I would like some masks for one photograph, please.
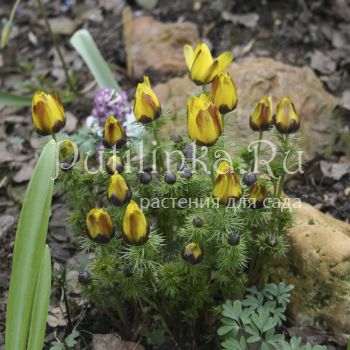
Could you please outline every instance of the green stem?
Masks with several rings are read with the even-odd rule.
[[[42,0],[37,0],[38,5],[48,31],[50,37],[57,52],[62,65],[67,82],[71,91],[75,93],[76,93],[76,90],[74,85],[70,77],[67,66],[64,60],[63,55],[59,47],[56,36],[55,35],[52,30],[52,28],[49,22],[45,7],[42,2]]]
[[[163,173],[164,173],[164,161],[163,154],[160,137],[159,134],[159,128],[157,122],[153,122],[152,124],[153,134],[157,144],[157,151],[156,156],[157,168],[158,172]]]

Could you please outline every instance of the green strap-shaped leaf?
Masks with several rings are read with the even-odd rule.
[[[121,89],[118,83],[114,78],[112,73],[107,63],[102,56],[94,40],[88,31],[84,29],[81,29],[74,33],[70,40],[71,44],[81,56],[87,65],[90,71],[101,88],[112,88],[118,91]]]
[[[33,303],[39,270],[44,249],[48,226],[53,188],[53,177],[55,168],[56,148],[56,143],[52,140],[46,144],[38,161],[25,196],[17,228],[13,257],[6,320],[6,327],[5,346],[6,350],[26,350],[28,338]]]
[[[32,311],[30,326],[28,343],[27,350],[35,350],[42,349],[45,335],[46,324],[48,315],[48,309],[50,300],[51,286],[51,260],[50,249],[46,244],[41,261],[36,287],[34,301]]]

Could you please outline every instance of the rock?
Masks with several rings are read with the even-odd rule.
[[[293,284],[295,288],[292,294],[289,308],[291,315],[299,325],[306,326],[322,325],[337,335],[344,334],[350,334],[350,230],[350,224],[341,221],[324,214],[308,204],[302,203],[301,207],[295,210],[295,224],[289,234],[291,242],[287,266],[277,269],[287,283]]]
[[[13,226],[15,222],[15,218],[11,215],[3,214],[5,215],[0,216],[0,238]]]
[[[133,19],[132,26],[132,46],[131,51],[133,72],[135,77],[139,79],[148,69],[157,70],[167,73],[176,73],[187,70],[183,56],[183,47],[185,43],[193,44],[199,42],[198,30],[195,24],[189,22],[175,23],[164,23],[157,21],[152,16],[141,16]]]
[[[34,170],[36,162],[36,159],[32,159],[29,163],[23,164],[21,168],[15,175],[13,178],[13,181],[17,183],[21,183],[30,180],[32,174]]]
[[[311,60],[310,64],[312,68],[319,72],[323,74],[330,74],[334,72],[336,68],[336,62],[331,58],[324,53],[318,50],[315,50],[311,56]]]
[[[342,177],[350,172],[350,161],[341,163],[336,163],[322,160],[321,162],[320,160],[320,167],[323,175],[337,181],[339,181]]]
[[[49,21],[51,26],[52,30],[55,34],[70,35],[73,33],[77,26],[77,23],[70,19],[70,18],[63,16],[58,16],[60,17],[50,19]]]
[[[69,111],[67,111],[65,112],[66,120],[66,124],[62,131],[63,132],[70,134],[74,132],[76,128],[78,123],[78,119]]]
[[[115,335],[113,334],[94,334],[93,337],[93,341],[92,339],[93,344],[92,349],[95,350],[144,350],[144,347],[142,345],[131,342],[123,341]]]
[[[304,151],[304,159],[310,159],[317,153],[321,152],[323,148],[331,143],[334,136],[332,132],[340,118],[332,113],[338,103],[337,99],[323,89],[323,85],[312,70],[306,67],[296,67],[279,62],[269,58],[260,58],[232,64],[228,69],[236,84],[238,92],[238,105],[233,117],[226,122],[225,133],[230,138],[239,139],[242,145],[251,140],[256,140],[257,134],[249,128],[249,116],[261,97],[271,94],[275,105],[282,96],[290,96],[294,102],[301,119],[301,139],[300,146]],[[185,118],[186,101],[188,96],[200,92],[202,88],[197,86],[186,77],[170,79],[167,83],[159,84],[154,88],[160,99],[163,109],[168,109],[172,112],[179,113],[177,117],[171,125],[171,134],[187,134]]]

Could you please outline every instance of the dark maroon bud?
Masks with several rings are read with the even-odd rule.
[[[83,285],[88,285],[92,278],[91,274],[87,271],[82,271],[84,272],[80,272],[78,276],[78,281]]]
[[[239,244],[240,242],[240,235],[237,233],[231,233],[229,237],[228,238],[228,242],[230,245],[235,246]]]
[[[164,258],[164,262],[166,262],[167,263],[172,261],[173,260],[171,255],[169,254],[167,254]]]
[[[140,182],[143,184],[148,184],[150,183],[152,179],[152,175],[151,174],[147,172],[143,172],[140,176]]]
[[[181,135],[176,135],[174,138],[174,142],[176,143],[180,143],[183,142],[183,139]]]
[[[278,241],[277,237],[274,235],[269,235],[268,237],[267,235],[266,242],[269,246],[274,247],[277,245]]]
[[[249,173],[246,173],[243,177],[242,181],[245,185],[250,186],[252,186],[257,180],[257,179],[256,175],[252,172],[247,172]]]
[[[193,150],[192,146],[187,146],[189,147],[185,147],[182,151],[185,156],[186,160],[187,161],[192,162],[194,157],[193,156]]]
[[[167,183],[171,185],[175,183],[176,181],[176,177],[175,173],[174,173],[170,171],[169,171],[165,174],[164,178]]]
[[[129,264],[127,265],[125,265],[123,269],[123,274],[124,272],[125,277],[131,277],[133,274],[133,266]]]
[[[187,199],[185,198],[180,198],[178,201],[178,206],[181,210],[182,209],[186,208],[187,204]]]
[[[188,179],[190,179],[192,176],[192,171],[190,169],[186,168],[184,168],[181,172],[181,177]]]
[[[198,228],[202,227],[203,225],[203,220],[201,218],[197,217],[193,219],[193,225]]]

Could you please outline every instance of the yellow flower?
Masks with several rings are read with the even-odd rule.
[[[150,231],[149,226],[146,219],[144,214],[140,209],[136,202],[130,201],[126,208],[124,215],[123,220],[122,230],[124,239],[128,244],[135,245],[142,245],[148,240],[148,236]]]
[[[103,143],[105,147],[112,148],[114,145],[117,149],[118,148],[122,147],[126,142],[126,135],[125,130],[121,124],[121,122],[112,115],[110,115],[106,120],[105,122],[103,136]]]
[[[295,133],[299,129],[300,125],[300,119],[296,111],[293,103],[289,97],[284,97],[278,104],[275,118],[274,122],[277,130],[281,133],[286,134]]]
[[[146,75],[144,78],[144,82],[138,84],[135,97],[134,108],[133,110],[136,120],[144,124],[147,124],[160,117],[161,107],[158,98],[152,89],[149,78]]]
[[[184,45],[184,53],[185,59],[189,72],[190,79],[194,81],[197,85],[207,84],[211,82],[219,73],[223,72],[232,61],[234,56],[229,52],[222,53],[219,57],[214,60],[208,47],[205,43],[201,43],[194,49],[189,45]]]
[[[37,91],[34,95],[32,101],[32,118],[33,124],[35,129],[39,134],[44,136],[53,134],[58,132],[65,126],[66,120],[62,103],[58,94],[59,93],[54,92],[50,94],[47,94],[41,91]]]
[[[227,71],[216,76],[212,82],[210,95],[214,103],[219,109],[219,111],[223,114],[227,113],[235,109],[238,101],[237,92],[235,85],[229,73]]]
[[[187,122],[189,137],[194,140],[199,144],[208,145],[206,146],[212,145],[215,143],[221,134],[222,128],[222,118],[220,113],[217,107],[213,103],[211,99],[206,94],[202,94],[198,97],[194,96],[189,99],[187,103]]]
[[[257,131],[264,131],[268,129],[272,124],[273,118],[273,112],[272,101],[271,96],[261,98],[255,109],[250,117],[250,126],[252,130]]]
[[[107,193],[107,197],[109,201],[113,204],[117,206],[121,206],[130,202],[132,195],[132,193],[130,187],[125,181],[123,177],[120,174],[116,173],[110,177]]]
[[[123,159],[118,156],[114,155],[112,155],[108,160],[106,164],[106,170],[108,174],[112,175],[116,173],[122,173],[124,169],[124,163]]]
[[[213,197],[217,199],[221,204],[228,204],[231,199],[237,199],[241,197],[243,193],[239,178],[237,174],[230,170],[230,164],[226,161],[222,161],[219,165],[217,172],[216,178],[213,191]]]
[[[102,209],[98,209],[94,208],[95,209],[91,209],[87,216],[86,221],[87,229],[89,237],[94,241],[101,244],[108,243],[114,236],[114,231],[112,222],[108,213]]]
[[[268,194],[267,190],[264,185],[257,182],[251,186],[249,190],[248,200],[251,208],[261,208],[263,207],[265,203],[264,202],[266,198],[267,200]]]
[[[182,253],[182,258],[187,262],[194,265],[195,264],[197,264],[201,262],[203,258],[203,254],[202,250],[198,244],[192,242],[188,244],[187,244],[183,250]]]

